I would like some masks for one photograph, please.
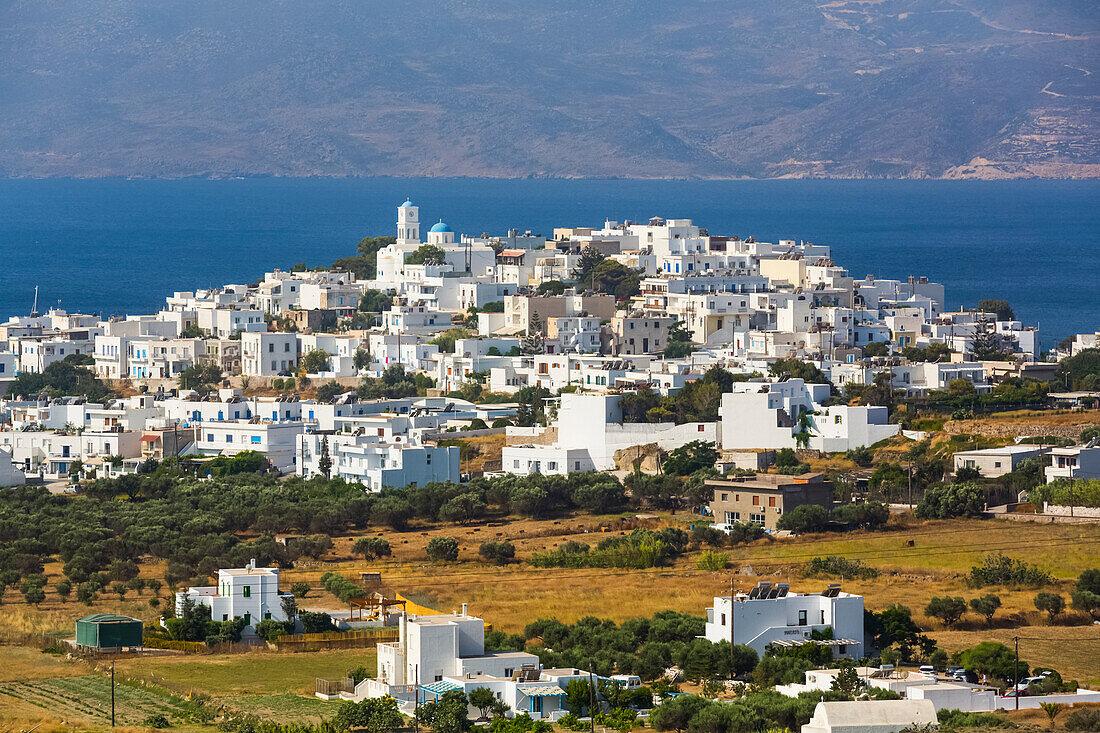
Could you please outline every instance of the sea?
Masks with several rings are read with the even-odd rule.
[[[834,259],[856,277],[902,278],[925,276],[946,285],[947,307],[972,306],[981,298],[1007,299],[1022,322],[1039,327],[1046,348],[1072,333],[1100,331],[1100,181],[931,181],[863,180],[679,181],[523,179],[293,179],[253,178],[236,180],[0,180],[0,320],[31,312],[38,287],[37,307],[112,315],[155,312],[171,292],[258,281],[265,272],[300,262],[321,266],[353,253],[361,237],[394,233],[397,206],[409,197],[420,207],[422,228],[442,220],[463,234],[505,234],[510,228],[550,236],[555,226],[601,226],[605,219],[643,221],[655,216],[691,219],[714,234],[756,237],[757,241],[798,240],[831,246]]]

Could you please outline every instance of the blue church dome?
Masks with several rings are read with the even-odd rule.
[[[410,199],[406,199],[406,201],[398,208],[412,207],[413,205],[412,201]]]
[[[445,223],[441,221],[431,227],[430,232],[435,233],[442,233],[453,232],[450,226]]]

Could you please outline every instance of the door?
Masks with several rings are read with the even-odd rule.
[[[543,697],[534,697],[531,700],[532,702],[531,706],[532,712],[537,714],[541,716],[543,709]]]
[[[649,341],[648,337],[643,337],[642,342],[642,349],[643,353],[649,353]]]
[[[798,625],[803,626],[807,625],[807,610],[800,610],[798,617]]]

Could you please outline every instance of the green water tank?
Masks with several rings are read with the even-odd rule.
[[[143,645],[143,621],[115,614],[94,614],[76,620],[76,641],[79,646],[97,649],[115,649],[123,647],[138,647]]]

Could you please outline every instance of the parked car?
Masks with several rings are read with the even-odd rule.
[[[933,665],[921,665],[918,670],[919,672],[924,674],[935,675],[936,671]]]

